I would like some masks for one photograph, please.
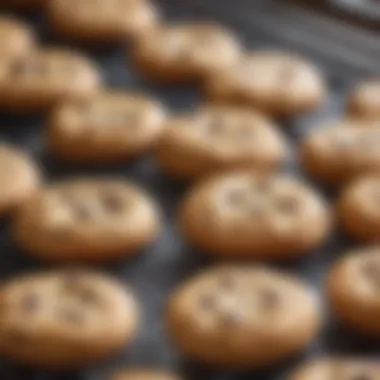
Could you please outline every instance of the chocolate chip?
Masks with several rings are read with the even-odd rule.
[[[215,298],[213,295],[209,294],[205,294],[201,296],[199,300],[199,304],[202,310],[206,310],[207,311],[213,309],[215,305]]]
[[[23,312],[30,314],[38,310],[40,303],[40,299],[37,294],[31,293],[27,293],[21,298],[20,303]]]
[[[375,285],[380,288],[380,261],[370,260],[365,262],[362,269],[365,276]]]
[[[42,67],[35,62],[32,62],[24,60],[20,60],[15,62],[14,62],[12,66],[11,71],[14,76],[19,76],[38,75],[43,74],[44,71]]]
[[[288,196],[289,197],[284,197],[277,200],[276,202],[276,206],[277,208],[281,213],[288,214],[294,213],[297,209],[299,204],[298,200],[294,197],[290,197]]]
[[[264,194],[268,193],[271,190],[272,186],[270,179],[266,178],[260,178],[260,179],[256,181],[252,184],[252,188],[255,193]]]
[[[73,211],[77,219],[81,220],[82,221],[87,221],[93,219],[93,213],[92,208],[85,204],[79,202],[72,206],[73,210]]]
[[[218,136],[224,133],[224,119],[214,117],[210,119],[207,124],[207,131],[210,135],[214,136]]]
[[[104,206],[107,210],[107,211],[114,212],[119,212],[123,209],[125,205],[124,198],[122,197],[118,194],[114,192],[111,192],[104,194],[101,199],[101,201]]]
[[[68,308],[64,308],[59,310],[57,314],[60,319],[68,323],[76,325],[83,323],[84,319],[84,315],[78,310],[76,310]]]
[[[240,326],[242,323],[242,319],[240,315],[236,312],[232,310],[228,311],[225,311],[219,314],[219,322],[220,320],[222,326],[226,328],[234,328]]]
[[[223,272],[219,275],[218,282],[219,287],[223,289],[224,290],[229,290],[235,288],[235,287],[237,283],[237,278],[235,274],[234,273],[229,271],[224,271],[226,272]]]
[[[279,296],[277,292],[271,289],[266,289],[261,292],[260,297],[260,307],[265,310],[272,310],[278,306],[280,300]]]
[[[232,190],[227,192],[226,197],[225,195],[226,203],[230,206],[241,206],[245,204],[246,197],[245,196],[243,192],[238,189],[234,190]]]

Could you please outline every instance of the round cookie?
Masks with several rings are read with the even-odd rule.
[[[229,30],[218,24],[207,22],[187,23],[179,25],[162,26],[140,38],[134,48],[132,57],[138,69],[149,79],[156,82],[172,83],[197,81],[203,79],[216,70],[224,69],[236,61],[240,55],[241,47],[237,37]]]
[[[1,62],[17,59],[29,53],[34,48],[35,42],[34,32],[32,30],[29,26],[14,18],[9,16],[0,16],[0,58]]]
[[[367,81],[361,83],[354,89],[349,98],[348,109],[349,114],[355,117],[367,119],[380,119],[380,78],[374,78]]]
[[[366,248],[355,251],[343,257],[333,268],[328,278],[327,287],[327,291],[332,309],[338,320],[343,324],[355,330],[371,337],[380,338],[380,247],[374,246],[375,247]]]
[[[178,178],[185,179],[193,179],[205,176],[215,172],[234,169],[253,168],[269,172],[274,170],[284,163],[288,152],[284,138],[276,129],[275,125],[265,117],[251,110],[237,108],[226,106],[206,106],[190,114],[180,116],[169,121],[164,134],[160,141],[157,152],[157,158],[160,165],[166,172]]]
[[[300,153],[302,163],[306,171],[314,178],[331,186],[336,186],[343,185],[357,177],[369,173],[376,173],[380,172],[380,157],[378,147],[380,143],[380,130],[377,128],[373,128],[371,124],[358,122],[351,120],[347,120],[342,122],[333,123],[324,128],[313,133],[302,143]]]
[[[128,289],[107,276],[93,272],[72,269],[26,275],[14,279],[2,286],[0,294],[1,305],[0,312],[0,347],[2,355],[18,362],[35,367],[42,367],[60,369],[82,366],[98,362],[120,350],[135,336],[139,322],[138,309],[135,299]]]
[[[27,154],[12,146],[1,143],[0,148],[0,215],[3,215],[14,210],[36,193],[41,181],[41,175],[38,167]]]
[[[63,101],[70,99],[81,99],[99,91],[101,84],[101,75],[94,63],[80,53],[68,50],[60,49],[49,49],[37,51],[10,63],[0,65],[0,107],[12,111],[39,111],[48,109]]]
[[[161,371],[145,370],[126,370],[118,373],[112,376],[109,380],[181,380],[179,377],[171,373]]]
[[[331,216],[326,204],[313,190],[306,185],[290,177],[279,175],[263,175],[249,171],[238,173],[232,173],[210,179],[197,185],[184,201],[180,214],[180,223],[183,234],[192,245],[206,253],[220,258],[277,260],[294,259],[309,253],[315,248],[322,244],[329,234],[331,226]]]
[[[224,70],[214,72],[206,83],[205,88],[207,94],[214,100],[252,106],[277,117],[290,117],[316,108],[324,101],[326,94],[325,84],[321,74],[311,63],[298,56],[279,51],[259,51],[242,56],[236,63]]]
[[[190,358],[211,365],[235,368],[253,368],[274,364],[290,357],[305,349],[318,334],[321,323],[321,314],[314,296],[303,283],[288,275],[261,266],[225,266],[210,269],[190,280],[177,290],[170,299],[167,317],[168,331],[178,349]]]
[[[380,365],[374,361],[355,358],[341,357],[343,358],[332,358],[318,359],[303,365],[297,369],[289,378],[289,380],[357,380],[361,379],[372,380],[380,380]]]
[[[113,179],[78,179],[58,183],[42,190],[22,207],[14,221],[13,228],[13,235],[18,245],[31,255],[40,259],[53,262],[104,262],[132,256],[154,241],[159,231],[159,215],[155,204],[142,190],[125,181]]]
[[[60,34],[73,39],[91,42],[116,42],[137,37],[145,33],[154,28],[158,21],[159,16],[157,10],[149,0],[82,0],[78,2],[77,0],[51,0],[49,7],[49,14],[51,23],[54,29]]]
[[[64,159],[77,162],[104,163],[120,161],[133,158],[149,151],[154,148],[163,131],[165,116],[165,111],[159,103],[147,97],[120,92],[112,92],[108,93],[101,93],[83,101],[73,101],[61,104],[53,113],[49,135],[49,144],[53,153]]]
[[[351,183],[342,193],[338,203],[338,212],[341,225],[349,235],[357,239],[368,242],[380,242],[380,210],[379,205],[380,183],[380,177],[367,177],[359,178]]]

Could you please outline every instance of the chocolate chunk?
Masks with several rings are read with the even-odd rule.
[[[58,310],[57,314],[60,319],[66,322],[71,324],[76,325],[82,324],[84,320],[84,316],[82,312],[78,310],[76,310],[69,308],[63,308]]]
[[[102,203],[107,210],[107,211],[114,212],[119,212],[123,209],[125,205],[124,198],[118,194],[114,192],[109,192],[105,194],[104,193],[101,199]]]
[[[285,214],[289,214],[293,213],[297,210],[299,203],[298,199],[294,197],[291,197],[287,196],[289,197],[284,197],[277,200],[276,202],[276,206],[279,211]]]
[[[277,292],[271,289],[266,289],[261,292],[260,297],[260,307],[265,310],[272,310],[278,306],[280,301],[280,300],[279,296]]]
[[[205,294],[201,296],[199,300],[199,304],[202,310],[207,310],[205,311],[211,310],[214,308],[215,304],[215,297],[211,294]]]
[[[27,313],[25,314],[30,314],[38,310],[40,303],[40,299],[37,294],[33,293],[27,293],[21,298],[20,303],[23,312]]]

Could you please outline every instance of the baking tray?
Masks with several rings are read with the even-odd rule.
[[[44,144],[45,118],[15,116],[0,114],[0,138],[18,145],[30,152],[40,161],[49,180],[85,175],[97,175],[116,174],[135,181],[150,191],[160,202],[164,211],[164,227],[161,235],[155,245],[134,260],[120,262],[101,269],[132,285],[143,307],[141,332],[132,346],[110,360],[79,372],[61,373],[42,372],[14,365],[5,361],[0,362],[0,380],[96,380],[107,379],[107,375],[118,369],[132,367],[166,368],[178,371],[188,380],[281,380],[289,370],[307,358],[323,354],[357,354],[379,358],[379,345],[356,336],[336,325],[326,312],[327,321],[324,330],[307,352],[277,367],[257,372],[239,373],[207,368],[184,360],[170,344],[163,322],[163,316],[168,295],[187,278],[202,268],[214,264],[208,258],[186,245],[177,230],[176,221],[177,206],[188,189],[182,184],[174,181],[160,172],[151,157],[109,169],[67,165],[53,159],[46,150]],[[339,55],[336,51],[348,42],[340,43],[331,39],[338,49],[330,49],[332,44],[322,47],[307,38],[308,34],[315,37],[319,32],[300,32],[299,25],[314,25],[309,19],[313,14],[299,13],[299,9],[276,1],[242,0],[235,2],[228,0],[162,0],[159,4],[169,21],[210,19],[222,22],[235,29],[249,48],[281,48],[300,52],[313,60],[324,72],[331,88],[329,99],[325,106],[311,115],[300,117],[281,126],[295,148],[299,139],[321,123],[330,119],[339,118],[344,109],[345,95],[355,82],[380,70],[380,60],[379,47],[373,43],[377,36],[363,34],[359,52],[346,47]],[[142,91],[161,98],[171,110],[176,111],[193,108],[202,102],[201,91],[191,87],[168,88],[151,86],[132,69],[124,48],[110,48],[99,50],[85,48],[86,52],[100,63],[109,86],[130,91]],[[316,252],[295,262],[275,265],[303,278],[322,294],[324,277],[333,262],[347,247],[352,246],[344,237],[336,236]],[[25,256],[12,243],[9,237],[8,222],[4,221],[0,229],[0,274],[3,280],[24,272],[47,267]],[[38,29],[45,44],[65,45],[65,41],[53,40],[48,32],[48,25],[42,15],[22,16]],[[295,160],[285,169],[297,176],[302,175]],[[347,31],[356,35],[356,31],[346,25]],[[333,200],[335,194],[325,194]]]

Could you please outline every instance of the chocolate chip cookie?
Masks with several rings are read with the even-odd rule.
[[[139,71],[151,81],[169,83],[190,82],[202,80],[215,71],[229,66],[237,60],[240,55],[241,48],[238,39],[233,32],[220,25],[209,22],[189,23],[162,26],[145,35],[136,43],[133,53],[133,59]]]
[[[73,39],[78,40],[92,42],[119,42],[140,36],[155,28],[159,18],[159,12],[149,0],[83,0],[79,1],[75,0],[51,0],[49,4],[49,14],[52,27],[60,34]]]
[[[0,65],[0,107],[9,111],[25,112],[47,110],[61,102],[70,99],[82,99],[98,91],[101,85],[101,75],[94,63],[80,53],[69,50],[59,49],[49,49],[47,50],[40,50],[7,64],[3,62]]]
[[[252,168],[268,172],[273,171],[283,164],[286,159],[288,152],[284,138],[273,123],[262,115],[252,110],[243,109],[227,106],[205,106],[192,113],[176,117],[169,121],[164,134],[159,143],[157,151],[157,158],[160,165],[167,173],[181,179],[194,179],[206,176],[216,172],[246,168]]]
[[[231,65],[225,70],[215,70],[206,83],[206,93],[213,99],[218,101],[249,105],[257,108],[276,117],[289,117],[312,110],[321,105],[326,96],[326,87],[321,73],[309,62],[303,58],[287,53],[279,51],[258,51],[242,56],[236,63]]]
[[[378,147],[380,143],[380,129],[375,127],[370,123],[363,123],[355,121],[345,121],[330,123],[325,127],[313,133],[302,143],[300,156],[302,164],[308,173],[314,178],[331,186],[341,186],[351,181],[356,177],[369,173],[380,173],[380,156]]]
[[[57,107],[52,117],[48,140],[52,153],[63,159],[76,162],[97,163],[106,163],[127,160],[148,152],[155,147],[163,131],[166,116],[163,108],[158,102],[143,95],[115,92],[100,93],[84,101],[71,101],[64,103]]]
[[[367,80],[361,83],[354,89],[349,98],[348,111],[350,115],[355,117],[367,119],[380,119],[380,78],[375,78]]]
[[[155,203],[147,196],[143,190],[128,182],[114,179],[77,179],[64,181],[50,186],[37,193],[32,199],[25,203],[15,219],[13,227],[13,235],[19,246],[36,258],[53,262],[69,262],[73,261],[100,262],[110,261],[132,256],[151,243],[157,236],[159,229],[159,215]]]
[[[188,195],[183,204],[180,214],[180,223],[183,234],[192,245],[208,254],[218,257],[241,259],[262,259],[271,260],[294,259],[309,253],[315,248],[321,245],[329,234],[331,226],[331,217],[327,206],[323,199],[307,185],[292,178],[280,175],[264,175],[247,171],[239,173],[226,174],[202,182]]]
[[[329,276],[327,286],[327,291],[332,309],[338,320],[344,325],[364,334],[374,338],[380,338],[380,246],[374,246],[374,247],[359,249],[343,257],[333,268]]]
[[[24,275],[4,284],[0,290],[0,347],[2,355],[15,361],[29,366],[63,369],[87,365],[109,357],[129,343],[136,333],[139,322],[138,308],[132,293],[122,285],[105,275],[78,269],[71,269]]]
[[[252,368],[274,364],[292,356],[306,348],[316,336],[320,328],[321,316],[314,294],[300,281],[288,275],[260,266],[225,266],[212,268],[192,278],[177,290],[170,298],[167,317],[168,330],[176,346],[189,358],[211,365],[238,368]]]

